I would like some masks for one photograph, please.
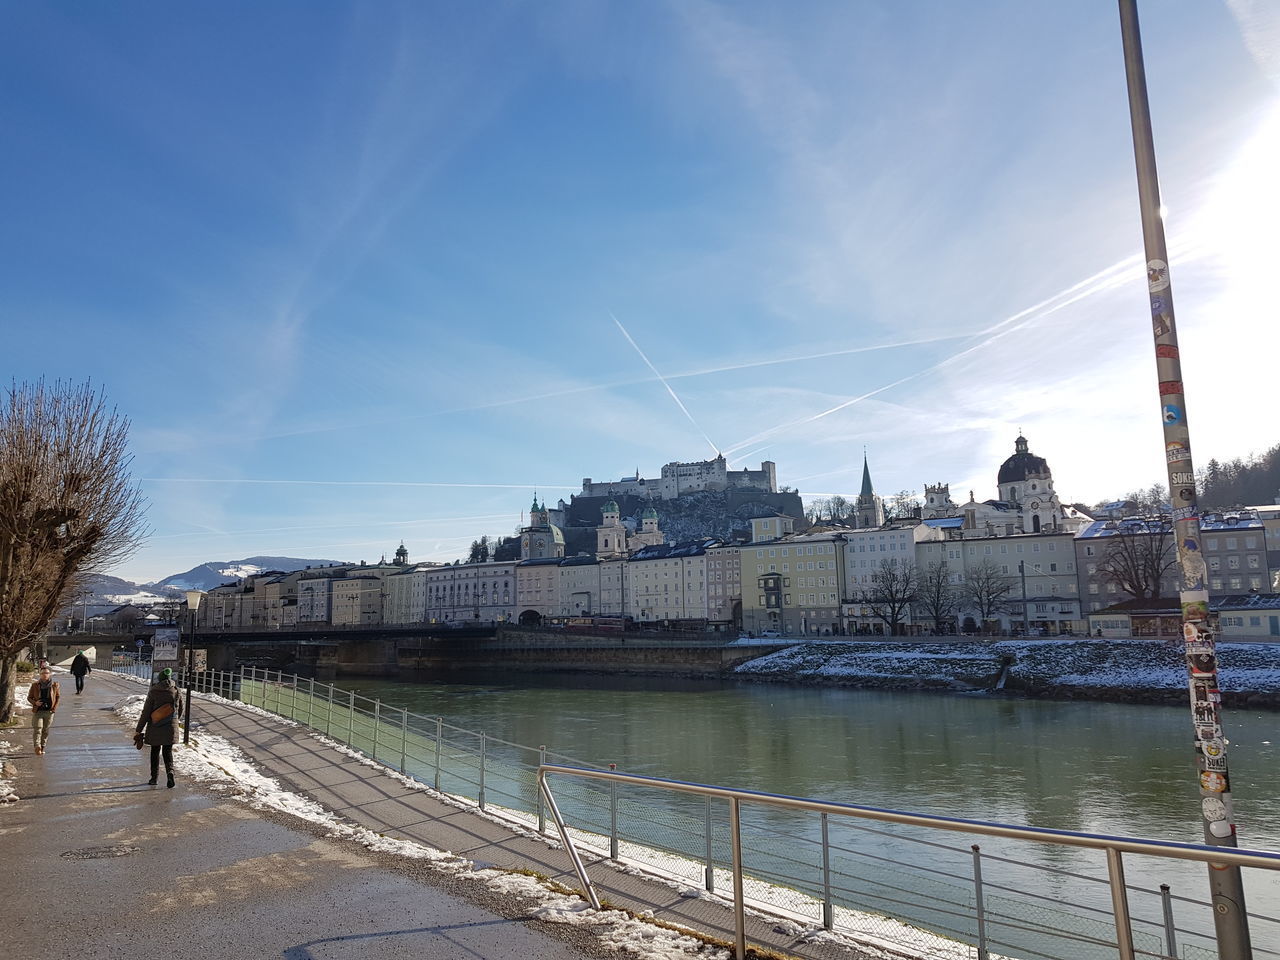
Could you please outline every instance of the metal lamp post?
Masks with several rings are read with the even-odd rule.
[[[192,683],[194,671],[194,644],[197,628],[198,610],[205,593],[198,590],[186,590],[187,606],[191,619],[191,630],[187,645],[188,651],[186,678],[186,684],[185,705],[183,723],[183,744],[189,743],[192,691]]]
[[[1164,229],[1139,26],[1135,0],[1119,0],[1119,7],[1144,242],[1150,309],[1175,542],[1181,575],[1181,602],[1184,640],[1195,739],[1200,807],[1205,843],[1227,847],[1237,846],[1225,738],[1221,721],[1216,644],[1210,620],[1206,561],[1203,556],[1197,495]],[[1210,863],[1209,876],[1219,954],[1222,960],[1249,960],[1252,954],[1240,867]]]

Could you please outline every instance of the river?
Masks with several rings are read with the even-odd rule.
[[[539,745],[590,764],[616,763],[622,771],[923,813],[1096,833],[1112,833],[1201,843],[1190,720],[1187,709],[1161,706],[1003,699],[975,696],[805,687],[752,683],[567,675],[490,675],[446,683],[346,682],[342,685],[389,704],[520,744]],[[1225,711],[1240,846],[1280,850],[1280,717],[1273,712]],[[1207,899],[1204,866],[1132,857],[1125,860],[1129,883],[1154,888],[1166,881],[1182,896]],[[1061,870],[1106,875],[1100,853],[984,840],[983,850]],[[1106,906],[1105,889],[1061,875],[1033,874],[1031,881],[1011,867],[1006,882],[1051,891],[1060,898]],[[1249,911],[1280,918],[1280,875],[1245,872]],[[892,860],[926,864],[935,856],[885,839],[874,849]],[[1280,925],[1254,923],[1255,946],[1280,947]],[[1207,913],[1179,906],[1178,926],[1206,929]],[[931,838],[967,850],[971,838],[933,834]],[[1156,902],[1143,906],[1135,896],[1135,912],[1151,914]]]

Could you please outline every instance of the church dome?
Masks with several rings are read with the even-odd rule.
[[[1015,453],[1004,462],[999,471],[998,484],[1016,483],[1031,479],[1047,479],[1052,475],[1046,460],[1030,453],[1027,439],[1020,435],[1015,440]]]
[[[650,505],[643,510],[641,515],[641,519],[658,519],[658,513],[654,507]]]
[[[602,508],[602,513],[608,514],[609,513],[620,513],[620,508],[616,501],[611,499],[604,504]]]

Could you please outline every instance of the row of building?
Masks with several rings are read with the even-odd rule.
[[[803,520],[777,515],[755,517],[747,542],[711,538],[673,544],[664,542],[657,511],[650,505],[635,519],[622,520],[616,501],[605,502],[596,532],[596,552],[564,556],[564,536],[536,496],[520,536],[520,560],[459,564],[410,563],[403,543],[391,562],[262,574],[212,590],[200,610],[201,630],[270,630],[308,624],[344,626],[523,623],[589,616],[626,618],[645,624],[787,635],[842,635],[886,632],[881,605],[872,601],[885,562],[928,570],[941,564],[956,601],[943,628],[959,630],[1015,630],[1025,624],[1038,634],[1090,631],[1090,617],[1131,598],[1105,569],[1104,558],[1115,542],[1160,536],[1150,518],[1095,520],[1058,499],[1047,461],[1034,455],[1021,435],[998,473],[996,499],[955,504],[946,484],[928,485],[919,516],[887,520],[864,459],[863,486],[849,520],[805,527]],[[1280,506],[1209,515],[1202,522],[1203,563],[1211,597],[1280,593]],[[972,599],[964,586],[982,575],[1005,582],[1005,594],[989,605]],[[903,611],[902,629],[927,633],[937,626],[936,614],[918,602]],[[1179,586],[1176,568],[1163,570],[1162,596],[1176,597]]]

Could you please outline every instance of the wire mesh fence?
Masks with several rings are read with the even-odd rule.
[[[744,887],[753,906],[811,927],[829,929],[871,944],[928,957],[1106,960],[1117,957],[1117,936],[1102,860],[1094,873],[1053,868],[940,838],[937,830],[860,822],[742,804]],[[298,722],[421,783],[543,832],[547,820],[536,771],[543,762],[602,770],[606,768],[536,746],[518,744],[379,702],[328,683],[259,668],[245,668],[240,674],[206,671],[192,676],[193,689],[235,699]],[[601,855],[650,871],[689,889],[725,896],[733,889],[727,802],[570,778],[556,785],[556,800],[577,841]],[[1195,960],[1216,956],[1210,904],[1190,897],[1130,886],[1135,954],[1141,956]],[[1253,923],[1267,931],[1253,950],[1258,960],[1280,960],[1280,923],[1270,917],[1251,915]],[[120,667],[141,676],[142,667]]]

